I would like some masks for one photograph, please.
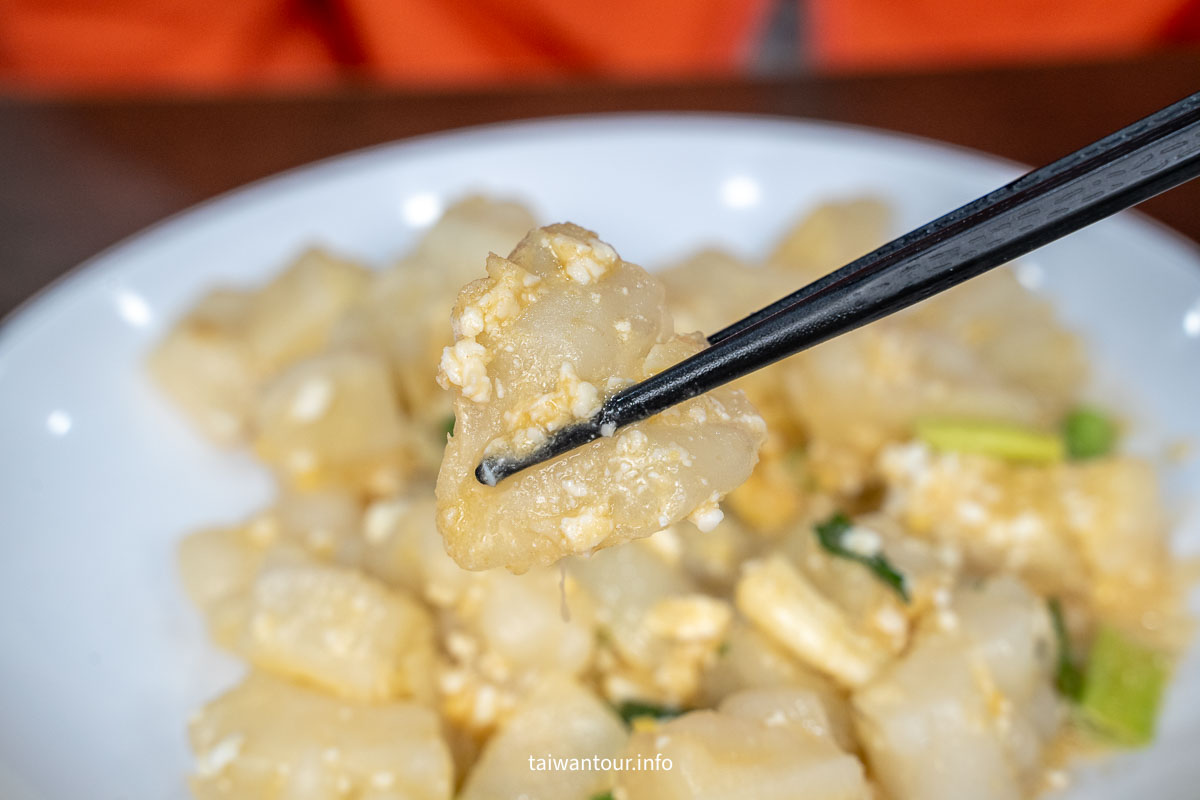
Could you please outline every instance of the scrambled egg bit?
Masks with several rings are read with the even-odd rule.
[[[487,261],[488,277],[467,285],[460,294],[452,318],[456,341],[443,352],[438,382],[455,391],[455,431],[448,444],[437,482],[438,524],[453,560],[469,570],[504,566],[517,572],[650,534],[688,517],[708,529],[721,520],[718,500],[750,475],[766,426],[739,390],[714,391],[488,488],[477,483],[473,471],[484,455],[533,449],[557,429],[596,413],[605,397],[703,349],[702,338],[676,335],[660,283],[639,267],[624,261],[593,233],[568,223],[533,230],[506,259],[492,254]]]

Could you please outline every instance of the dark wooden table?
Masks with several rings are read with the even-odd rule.
[[[1200,88],[1200,51],[1186,51],[1118,62],[931,74],[794,78],[767,81],[638,86],[590,84],[447,94],[362,90],[306,96],[250,96],[233,98],[91,99],[62,100],[0,99],[0,316],[58,276],[102,248],[173,212],[249,181],[306,162],[359,147],[433,131],[511,119],[602,111],[689,110],[759,113],[843,121],[923,135],[985,150],[1027,163],[1044,163]],[[1200,181],[1148,202],[1144,210],[1195,239],[1200,239]]]

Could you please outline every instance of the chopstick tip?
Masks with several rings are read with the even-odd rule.
[[[475,469],[475,476],[478,482],[486,486],[494,487],[508,474],[501,469],[501,459],[489,458],[482,459]]]
[[[485,486],[494,487],[509,476],[557,457],[577,447],[602,437],[612,437],[620,424],[612,420],[602,411],[590,419],[580,421],[552,433],[549,438],[533,451],[519,454],[503,453],[483,457],[474,472],[477,481]]]

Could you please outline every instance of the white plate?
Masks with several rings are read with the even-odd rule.
[[[9,320],[0,336],[0,798],[185,798],[186,715],[237,675],[234,663],[213,651],[178,585],[173,552],[180,535],[201,525],[235,520],[269,500],[270,480],[246,455],[218,452],[201,441],[149,385],[141,367],[145,351],[177,314],[213,283],[260,283],[304,244],[316,241],[377,262],[403,251],[449,199],[477,190],[527,199],[545,221],[571,219],[596,229],[629,259],[652,265],[710,242],[759,253],[790,219],[821,200],[870,191],[892,201],[906,230],[1016,176],[1014,165],[940,145],[852,128],[772,119],[699,116],[620,116],[527,123],[460,132],[366,150],[272,178],[174,218],[97,257]],[[1136,445],[1155,453],[1169,437],[1200,438],[1200,256],[1192,245],[1137,216],[1125,214],[1027,258],[1022,278],[1050,296],[1089,342],[1104,374],[1121,376],[1101,383],[1142,421]],[[1082,778],[1077,797],[1193,798],[1200,779],[1200,715],[1200,663],[1192,658],[1173,688],[1159,742],[1148,752],[1113,759]],[[1180,544],[1194,553],[1200,540],[1200,465],[1193,459],[1169,471],[1168,486]]]

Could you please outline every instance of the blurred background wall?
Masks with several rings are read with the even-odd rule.
[[[349,83],[439,88],[604,78],[653,80],[734,75],[927,69],[1121,56],[1200,41],[1200,0],[718,0],[0,0],[0,87],[11,92],[134,92],[172,90],[210,91],[325,88]]]

